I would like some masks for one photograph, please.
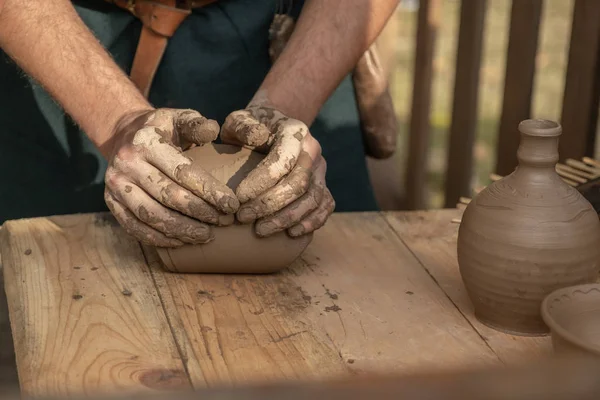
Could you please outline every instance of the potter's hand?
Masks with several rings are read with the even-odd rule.
[[[287,229],[290,236],[299,236],[310,233],[322,227],[335,208],[335,202],[325,183],[326,162],[321,153],[321,146],[311,135],[306,125],[300,121],[287,117],[276,109],[265,107],[250,107],[244,110],[236,111],[228,116],[221,130],[221,137],[224,142],[244,146],[263,152],[268,153],[264,159],[238,186],[236,194],[242,204],[236,216],[240,222],[247,223],[257,220],[256,231],[259,236],[268,236]]]
[[[203,144],[213,141],[218,135],[219,127],[216,121],[206,119],[197,112],[190,110],[156,109],[122,119],[115,130],[110,148],[106,151],[109,164],[105,178],[106,183],[105,200],[109,208],[123,227],[132,235],[142,242],[153,246],[174,247],[187,243],[195,244],[208,242],[213,238],[210,225],[227,225],[233,223],[235,213],[239,207],[239,202],[232,190],[201,168],[194,166],[182,151],[196,144]]]

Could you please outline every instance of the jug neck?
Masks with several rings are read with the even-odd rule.
[[[554,171],[555,166],[559,160],[558,144],[562,129],[559,123],[551,121],[539,119],[531,119],[520,122],[519,126],[519,130],[521,134],[520,144],[517,153],[520,168],[538,168],[542,169],[547,168]]]

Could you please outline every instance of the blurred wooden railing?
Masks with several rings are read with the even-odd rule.
[[[561,116],[560,122],[564,128],[560,142],[560,159],[593,157],[597,125],[600,94],[600,0],[575,0]],[[482,46],[487,0],[461,0],[461,6],[454,87],[452,116],[445,181],[445,207],[454,207],[461,196],[470,196],[474,162],[473,151],[475,144]],[[531,117],[531,108],[540,22],[544,0],[512,0],[502,109],[498,130],[496,173],[506,175],[513,171],[517,164],[516,155],[519,139],[516,128],[520,121]],[[416,41],[415,67],[408,154],[406,170],[406,206],[410,209],[426,208],[427,156],[429,152],[432,68],[435,46],[441,15],[442,0],[420,0]]]

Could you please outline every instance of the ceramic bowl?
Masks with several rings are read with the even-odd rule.
[[[266,238],[256,236],[254,223],[242,224],[236,222],[231,226],[213,227],[214,240],[206,244],[186,245],[176,248],[157,248],[158,254],[167,270],[180,273],[211,273],[258,274],[275,272],[287,267],[300,256],[313,239],[312,233],[298,238],[292,238],[284,230]],[[200,147],[193,148],[185,152],[193,161],[201,166],[219,180],[235,191],[238,185],[247,175],[264,158],[262,154],[236,146],[210,143]]]
[[[555,352],[561,355],[592,356],[600,358],[600,284],[594,283],[567,287],[556,290],[547,296],[542,303],[541,311],[544,321],[551,330],[552,341]]]

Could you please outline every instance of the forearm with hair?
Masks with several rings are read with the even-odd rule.
[[[69,0],[27,0],[0,0],[0,47],[28,74],[45,88],[49,93],[80,126],[106,156],[107,144],[117,123],[126,116],[152,108],[142,95],[96,39],[80,18]]]
[[[302,121],[308,125],[312,124],[322,106],[347,74],[351,71],[362,55],[377,37],[398,4],[399,0],[352,0],[338,1],[306,0],[293,34],[285,48],[266,77],[251,103],[276,107],[287,115]]]

